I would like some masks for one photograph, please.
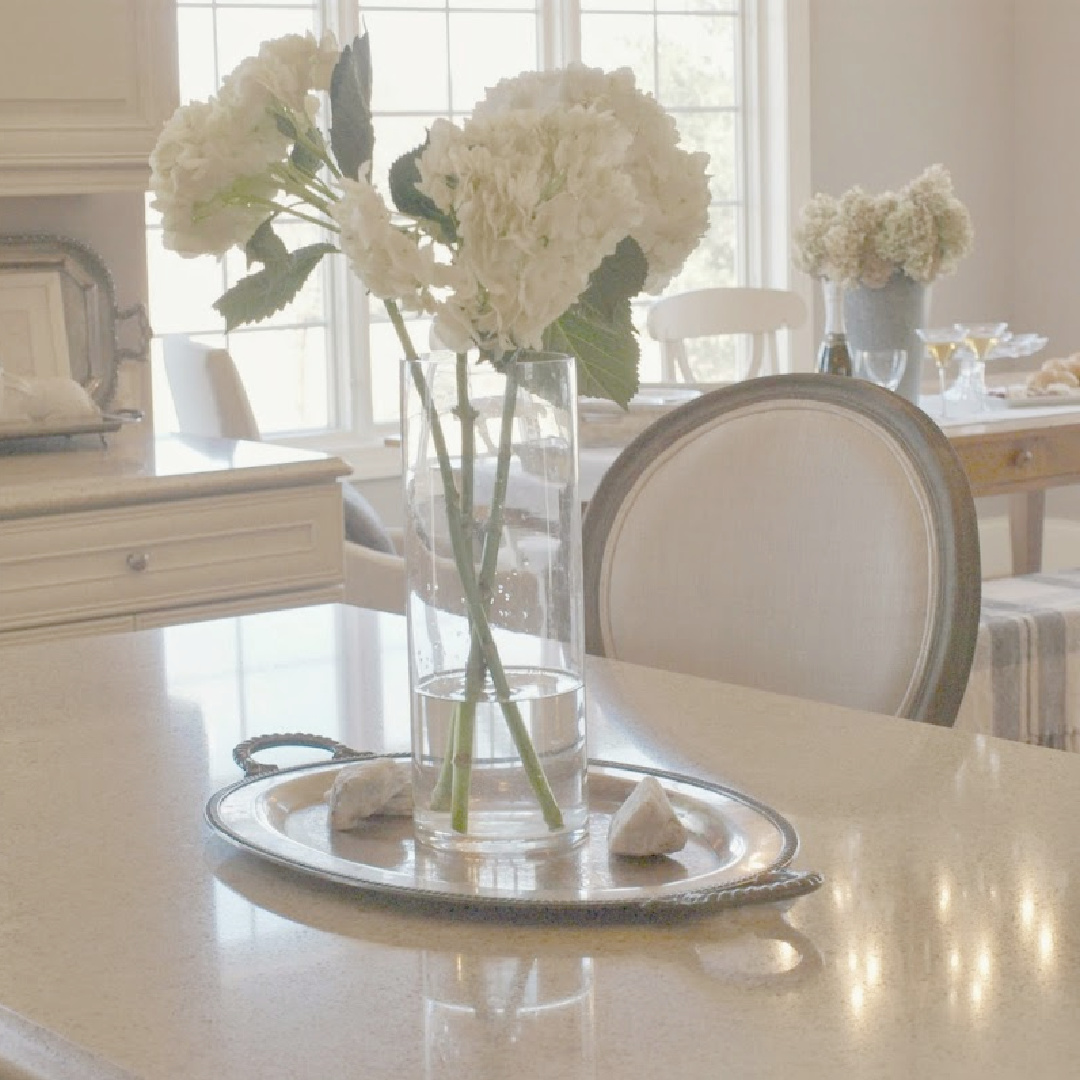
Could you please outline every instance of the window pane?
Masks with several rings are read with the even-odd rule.
[[[449,107],[449,79],[447,65],[447,40],[445,15],[441,12],[390,12],[365,9],[364,18],[370,34],[373,78],[372,107],[375,112],[445,112]]]
[[[402,347],[392,326],[384,319],[376,320],[383,311],[373,305],[372,318],[370,329],[370,357],[373,417],[375,424],[397,421],[399,412],[400,384],[400,367],[403,356]],[[421,354],[429,351],[430,319],[406,319],[409,335],[415,349]]]
[[[450,36],[451,79],[453,108],[459,112],[469,112],[483,96],[485,90],[500,79],[537,66],[536,18],[532,13],[519,14],[460,14],[453,17]]]
[[[288,7],[295,8],[304,6],[304,0],[176,0],[178,7],[209,7],[214,6],[220,9],[247,9],[267,7]]]
[[[161,243],[161,234],[156,231],[149,235],[147,248],[149,277],[155,287],[151,290],[149,318],[155,333],[159,335],[224,329],[223,321],[212,306],[224,291],[223,267],[211,257],[185,258],[165,249]]]
[[[328,428],[332,424],[329,409],[327,336],[323,326],[294,329],[242,329],[229,334],[228,348],[238,368],[263,434]]]
[[[736,103],[735,21],[727,17],[684,15],[662,15],[657,18],[657,36],[658,100],[666,106],[724,106]]]
[[[739,248],[738,217],[735,208],[714,206],[710,212],[710,226],[705,236],[667,291],[676,292],[699,288],[717,286],[733,286],[738,284],[738,252]]]
[[[734,113],[707,112],[689,113],[673,111],[681,138],[681,144],[686,150],[703,151],[710,155],[709,171],[710,175],[711,198],[715,201],[728,202],[738,200],[740,193],[740,163],[737,145],[737,119]]]
[[[609,70],[627,66],[634,72],[638,89],[656,94],[656,82],[653,58],[653,40],[654,20],[652,15],[621,14],[617,15],[583,15],[581,20],[582,60],[585,64]]]
[[[738,0],[656,0],[657,10],[663,12],[690,12],[705,11],[738,15],[740,5]]]
[[[216,77],[213,46],[213,15],[209,9],[182,9],[177,12],[178,49],[183,61],[179,67],[180,101],[204,100],[216,90]]]
[[[745,368],[748,358],[747,339],[742,335],[722,337],[704,337],[685,341],[686,356],[694,380],[701,382],[719,382],[734,381],[745,377]]]
[[[738,283],[743,269],[742,239],[746,213],[743,186],[740,43],[742,5],[736,0],[581,0],[582,61],[601,68],[631,67],[638,85],[674,112],[685,148],[710,153],[712,212],[709,234],[670,290]],[[391,162],[421,143],[435,116],[465,116],[486,88],[506,76],[538,66],[542,53],[540,8],[559,19],[574,17],[577,5],[569,0],[381,0],[360,10],[371,37],[376,132],[375,183],[384,190]],[[371,412],[361,423],[391,424],[397,419],[401,347],[378,301],[370,304],[370,330],[360,327],[356,341],[337,340],[334,304],[341,292],[339,275],[350,273],[342,257],[325,258],[294,302],[266,322],[206,341],[227,345],[236,359],[261,426],[269,434],[338,426],[334,413],[349,410],[345,391],[349,362],[362,365],[358,377],[368,381]],[[269,38],[316,29],[320,13],[333,12],[336,5],[317,0],[177,0],[184,99],[204,99],[214,91],[214,75],[226,73]],[[150,211],[148,239],[153,323],[156,333],[210,331],[222,324],[211,305],[223,291],[225,270],[233,282],[247,271],[241,253],[230,253],[224,267],[209,257],[187,261],[164,251]],[[654,381],[660,377],[659,350],[643,330],[650,297],[633,307],[641,332],[641,378]],[[319,229],[299,222],[279,229],[289,249],[320,239]],[[416,348],[428,350],[429,320],[409,322]],[[713,362],[728,370],[735,361],[712,345]],[[700,378],[722,377],[701,368]]]
[[[536,10],[536,4],[531,0],[448,0],[447,6],[457,19],[455,9],[464,8],[475,9],[479,8],[505,10]]]
[[[262,42],[288,34],[301,34],[315,30],[315,9],[295,6],[290,9],[282,7],[218,8],[218,74],[223,77],[233,70],[245,58],[256,53]]]
[[[620,11],[618,12],[637,11],[652,13],[654,9],[653,0],[588,0],[580,5],[581,13]]]
[[[663,376],[659,344],[647,333],[646,324],[648,310],[655,298],[648,298],[633,305],[633,322],[638,331],[638,340],[640,352],[639,365],[639,383],[659,382]]]

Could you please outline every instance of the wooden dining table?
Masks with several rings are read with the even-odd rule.
[[[797,900],[722,910],[674,908],[627,920],[587,911],[535,918],[508,903],[469,913],[435,903],[404,903],[283,866],[231,845],[203,821],[208,798],[240,777],[230,751],[251,736],[282,731],[316,732],[368,751],[405,749],[409,738],[404,620],[395,616],[330,604],[130,633],[0,647],[0,1076],[124,1080],[301,1080],[339,1076],[426,1080],[703,1078],[1064,1078],[1080,1066],[1080,756],[591,657],[586,670],[590,751],[594,757],[666,768],[741,791],[785,816],[802,841],[792,867],[824,874],[822,888]],[[295,764],[313,751],[291,751],[275,761]]]
[[[1012,565],[1014,575],[1033,573],[1041,570],[1046,494],[1048,488],[1080,483],[1080,404],[1031,406],[1011,408],[993,399],[980,414],[943,419],[936,409],[941,398],[933,398],[924,406],[941,425],[960,458],[975,497],[1008,495]]]

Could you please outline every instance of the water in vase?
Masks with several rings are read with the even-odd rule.
[[[559,670],[507,666],[506,675],[514,702],[562,818],[562,827],[553,830],[545,818],[502,707],[488,680],[475,707],[471,767],[468,771],[468,820],[465,834],[452,828],[448,758],[455,753],[450,743],[458,708],[467,700],[464,672],[442,673],[421,682],[414,693],[413,767],[414,817],[418,839],[432,846],[460,851],[497,853],[505,847],[541,851],[568,849],[584,839],[588,816],[585,787],[584,688],[580,677]]]

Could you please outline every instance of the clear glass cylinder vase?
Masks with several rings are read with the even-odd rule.
[[[417,840],[436,849],[497,854],[570,848],[584,838],[587,827],[583,625],[581,563],[581,511],[578,490],[576,373],[572,356],[521,352],[499,364],[475,355],[437,354],[403,364],[402,408],[405,467],[405,555],[411,704],[414,817]]]

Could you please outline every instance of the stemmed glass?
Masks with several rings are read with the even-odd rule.
[[[897,390],[905,369],[907,360],[907,351],[903,349],[861,349],[854,352],[856,373],[878,385],[893,391]]]
[[[926,329],[918,329],[917,333],[924,344],[927,352],[934,361],[938,374],[941,403],[941,419],[947,419],[946,376],[947,366],[957,349],[966,339],[966,332],[958,326]]]
[[[956,324],[956,329],[963,334],[963,343],[972,355],[963,358],[956,388],[956,396],[961,402],[972,401],[981,408],[985,401],[986,392],[985,375],[985,360],[992,350],[1008,336],[1008,324],[1004,322]]]

